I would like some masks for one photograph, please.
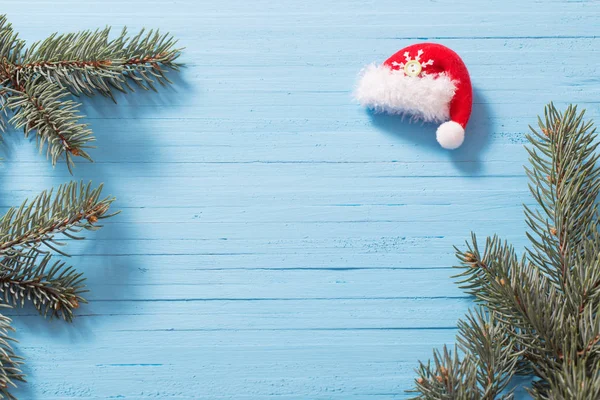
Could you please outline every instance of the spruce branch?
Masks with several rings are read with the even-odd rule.
[[[581,357],[575,354],[569,359],[574,360],[570,363],[563,363],[554,367],[541,366],[535,370],[540,379],[534,382],[532,386],[528,391],[533,398],[537,400],[595,400],[600,398],[600,360],[596,357]]]
[[[11,23],[9,23],[5,15],[0,15],[0,56],[5,66],[9,65],[13,65],[19,62],[23,50],[25,46],[25,41],[18,38],[18,34],[14,31]],[[4,76],[2,78],[6,79],[8,77]]]
[[[20,256],[30,250],[43,251],[42,245],[61,254],[67,255],[58,248],[63,244],[56,239],[56,235],[63,235],[72,239],[82,239],[78,234],[83,230],[96,230],[102,227],[96,224],[99,220],[111,217],[116,214],[106,214],[115,197],[100,198],[103,185],[93,189],[90,184],[71,182],[60,186],[56,191],[45,191],[31,200],[23,202],[19,208],[11,207],[0,220],[0,255],[5,255],[11,257],[15,255]]]
[[[72,156],[80,156],[91,161],[90,155],[83,149],[91,147],[89,143],[95,140],[88,126],[79,122],[82,117],[77,111],[79,104],[65,98],[70,94],[52,82],[38,82],[39,78],[35,80],[26,82],[21,88],[22,91],[14,91],[14,95],[8,98],[6,106],[15,113],[9,122],[16,128],[23,128],[27,138],[32,131],[37,132],[37,142],[41,153],[46,146],[48,156],[51,160],[53,165],[64,155],[70,171],[73,165]]]
[[[177,71],[181,65],[177,61],[182,52],[172,35],[155,30],[142,30],[137,34],[130,37],[125,27],[116,37],[111,38],[111,27],[59,35],[54,34],[44,40],[34,43],[25,51],[25,42],[19,38],[3,14],[0,18],[0,131],[5,130],[9,113],[15,113],[8,122],[18,128],[23,128],[26,136],[36,130],[40,152],[47,144],[47,155],[54,165],[64,158],[70,171],[74,165],[73,157],[79,156],[91,161],[90,155],[86,151],[94,137],[87,125],[80,122],[82,117],[77,111],[79,104],[73,101],[70,96],[102,94],[115,101],[114,90],[125,93],[133,91],[135,87],[156,91],[157,84],[164,85],[171,83],[167,75],[170,70]]]
[[[5,15],[0,15],[0,131],[5,132],[7,125],[7,112],[6,103],[7,99],[12,92],[8,89],[12,86],[15,86],[16,81],[13,72],[14,70],[12,66],[17,62],[20,56],[21,52],[25,45],[24,41],[18,39],[18,35],[13,31],[12,26],[7,20]]]
[[[23,363],[23,358],[15,354],[11,343],[16,341],[10,337],[10,333],[15,331],[11,324],[11,319],[1,314],[0,315],[0,398],[17,399],[10,393],[10,389],[17,387],[17,382],[25,382],[25,377],[20,368]],[[0,307],[4,307],[9,308],[9,306],[0,304]]]
[[[31,301],[42,317],[61,318],[70,323],[73,318],[73,311],[79,307],[80,303],[86,302],[82,295],[85,291],[83,274],[76,271],[70,266],[66,267],[63,261],[52,261],[52,254],[41,254],[32,248],[27,254],[16,256],[6,257],[0,261],[0,291],[2,295],[2,300],[7,304],[23,307],[26,301]]]
[[[470,311],[465,320],[461,320],[458,324],[459,332],[457,339],[458,345],[463,352],[470,355],[477,354],[479,357],[477,361],[477,380],[482,399],[494,399],[505,390],[516,370],[517,363],[522,352],[518,350],[517,343],[514,333],[510,330],[509,326],[497,318],[494,313],[491,313],[479,306],[474,312]],[[505,398],[512,397],[510,391]],[[472,356],[468,360],[476,361]]]
[[[99,220],[111,217],[116,213],[109,213],[109,209],[114,200],[111,196],[101,197],[102,185],[93,189],[90,184],[71,182],[60,186],[55,190],[45,191],[31,200],[24,201],[19,208],[10,208],[0,220],[0,299],[3,307],[22,307],[29,301],[44,318],[60,318],[68,322],[73,321],[75,309],[87,300],[82,296],[86,292],[83,275],[60,259],[55,259],[53,253],[66,254],[58,248],[63,244],[58,239],[59,235],[72,239],[84,239],[79,234],[84,230],[95,230],[100,228]],[[25,381],[24,376],[18,367],[22,364],[22,358],[14,354],[9,333],[13,330],[10,325],[10,319],[0,315],[0,398],[15,399],[8,389],[16,387],[16,381]]]
[[[487,309],[496,313],[497,318],[510,326],[519,326],[519,333],[516,337],[519,345],[526,346],[531,350],[527,355],[529,360],[543,356],[553,350],[546,347],[551,343],[562,340],[559,332],[555,332],[555,325],[548,325],[548,316],[565,306],[560,294],[539,271],[524,259],[519,260],[513,247],[496,237],[487,238],[484,253],[480,253],[475,235],[472,235],[472,242],[466,244],[467,248],[465,252],[457,250],[457,258],[462,262],[459,267],[465,270],[457,275],[459,287],[469,294],[474,296],[476,301]],[[545,345],[531,349],[531,343],[544,343]],[[556,354],[560,353],[557,345],[553,347]],[[542,299],[532,293],[545,295]],[[542,333],[547,333],[547,337],[541,338]]]
[[[455,346],[454,351],[450,351],[445,345],[441,351],[434,349],[433,356],[433,364],[431,360],[426,363],[421,362],[417,370],[418,377],[415,381],[415,389],[410,391],[419,393],[413,400],[430,399],[466,399],[469,395],[474,394],[474,400],[481,397],[481,391],[478,385],[476,364],[468,353],[461,359],[458,354],[458,347]]]
[[[142,31],[130,38],[125,27],[115,39],[109,39],[111,27],[100,30],[59,35],[55,34],[43,41],[34,43],[25,54],[21,64],[16,67],[18,74],[25,77],[38,75],[69,89],[72,93],[92,95],[96,92],[114,99],[112,89],[116,89],[121,92],[134,91],[131,82],[144,89],[156,90],[155,83],[163,85],[170,82],[166,76],[166,69],[177,70],[180,65],[174,61],[180,56],[180,49],[176,49],[176,40],[169,34],[161,34],[158,30]]]
[[[592,127],[592,122],[583,122],[584,112],[578,114],[575,106],[569,106],[564,113],[558,112],[551,104],[545,111],[544,122],[539,118],[539,131],[531,128],[532,134],[527,136],[532,145],[528,150],[531,168],[525,168],[530,180],[530,191],[540,206],[539,210],[532,210],[525,205],[526,220],[532,232],[526,233],[532,244],[532,249],[528,251],[529,258],[560,287],[564,287],[567,270],[573,263],[573,257],[577,257],[588,238],[597,231],[597,207],[596,200],[600,191],[600,171],[596,165],[600,155],[594,153],[597,147],[595,131]]]
[[[538,204],[536,208],[524,206],[526,222],[530,230],[525,233],[531,244],[520,258],[511,245],[495,236],[487,238],[481,249],[474,234],[463,249],[455,249],[459,263],[458,284],[467,293],[473,296],[480,309],[459,323],[458,346],[463,355],[461,360],[456,354],[434,352],[434,364],[420,364],[415,391],[419,393],[418,399],[497,399],[511,394],[505,390],[514,374],[529,374],[535,379],[529,392],[534,399],[600,399],[600,239],[597,198],[600,193],[600,156],[596,153],[598,142],[591,122],[584,122],[584,113],[571,106],[561,113],[551,104],[546,107],[544,118],[538,120],[539,130],[531,128],[529,154],[530,168],[526,168],[531,194]],[[443,367],[452,372],[452,379],[436,379]],[[487,330],[492,323],[498,329],[495,333]],[[478,369],[476,384],[472,375]]]
[[[470,399],[474,400],[513,399],[512,391],[505,391],[516,370],[521,353],[517,348],[514,336],[507,326],[493,315],[480,307],[468,313],[467,318],[458,322],[459,332],[454,352],[450,352],[444,345],[442,352],[434,350],[433,363],[421,363],[417,370],[418,376],[413,392],[419,393],[413,400],[430,399]],[[458,357],[459,352],[463,354],[462,358]]]

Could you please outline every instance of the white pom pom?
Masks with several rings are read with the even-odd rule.
[[[436,137],[438,142],[443,148],[450,149],[455,149],[461,146],[464,140],[464,129],[461,125],[456,122],[452,121],[447,121],[439,126],[436,133]]]

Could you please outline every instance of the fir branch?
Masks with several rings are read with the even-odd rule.
[[[521,353],[517,348],[514,333],[502,322],[493,315],[480,307],[474,312],[470,312],[465,320],[459,321],[458,344],[453,353],[448,351],[445,345],[442,352],[434,351],[433,365],[430,360],[427,364],[421,363],[417,371],[418,376],[415,387],[412,391],[420,394],[413,400],[430,399],[443,399],[454,400],[470,399],[474,400],[513,399],[512,391],[506,391],[508,385],[515,372]],[[459,349],[464,355],[462,359],[458,356]]]
[[[26,137],[34,130],[37,134],[37,141],[40,152],[46,147],[48,156],[52,161],[53,166],[64,155],[70,170],[73,166],[72,155],[82,157],[91,161],[90,157],[84,149],[90,147],[89,143],[95,140],[88,126],[79,122],[82,117],[77,111],[79,105],[71,100],[64,99],[70,94],[52,82],[41,83],[35,80],[26,83],[7,100],[6,107],[14,111],[14,116],[8,121],[17,128],[23,128]]]
[[[479,249],[474,235],[471,243],[467,243],[467,252],[457,251],[457,257],[461,262],[462,273],[457,276],[459,286],[467,293],[475,296],[476,301],[489,310],[494,312],[499,320],[511,327],[517,327],[515,338],[519,348],[527,349],[521,361],[527,363],[549,358],[560,358],[564,352],[563,345],[565,327],[557,323],[562,318],[554,318],[568,313],[563,294],[532,264],[523,259],[518,261],[514,248],[495,236],[487,239],[483,255]]]
[[[495,236],[487,238],[484,248],[480,250],[474,234],[464,250],[456,249],[461,271],[457,276],[460,287],[475,298],[482,310],[459,323],[458,343],[465,354],[463,358],[435,353],[435,368],[421,364],[416,389],[422,399],[479,399],[489,393],[488,400],[500,398],[513,374],[532,374],[535,380],[529,392],[536,399],[571,399],[592,400],[600,397],[600,241],[597,198],[600,191],[600,174],[597,138],[591,122],[583,122],[583,114],[571,105],[564,113],[558,112],[551,103],[545,110],[545,121],[539,120],[539,131],[533,130],[529,137],[532,147],[528,148],[531,166],[526,172],[530,180],[530,190],[539,208],[525,207],[526,220],[530,230],[526,235],[532,244],[520,259],[512,246]],[[434,380],[446,365],[454,365],[451,386],[436,385]],[[487,340],[485,317],[495,319],[499,332],[493,340]],[[469,363],[479,368],[475,387],[472,376],[473,367]],[[463,398],[460,393],[461,388],[470,388],[470,393]],[[503,359],[502,367],[495,363]]]
[[[96,223],[101,219],[110,217],[116,214],[106,214],[115,197],[100,198],[102,185],[92,190],[91,184],[71,182],[58,187],[54,195],[52,190],[43,192],[32,200],[23,202],[19,208],[11,207],[0,220],[0,253],[10,257],[23,255],[31,249],[38,251],[44,251],[39,247],[43,245],[62,254],[66,254],[58,249],[63,243],[57,241],[55,237],[61,234],[72,239],[83,239],[75,235],[84,230],[97,230],[100,226]]]
[[[180,56],[181,49],[175,48],[176,40],[169,34],[161,34],[158,30],[142,31],[133,37],[129,37],[125,27],[115,39],[109,39],[111,27],[102,30],[90,31],[60,35],[55,34],[43,41],[34,43],[26,53],[22,64],[16,66],[16,71],[20,76],[29,77],[38,75],[69,89],[72,93],[92,95],[97,92],[114,99],[112,88],[122,92],[133,91],[129,81],[144,89],[156,90],[155,83],[163,85],[170,82],[165,74],[168,69],[176,70],[181,66],[174,61]]]
[[[64,319],[69,322],[73,320],[73,310],[78,308],[81,302],[87,302],[81,295],[85,292],[83,283],[85,279],[82,273],[78,273],[71,266],[66,267],[63,261],[52,262],[52,257],[49,253],[42,256],[36,250],[32,249],[26,254],[7,257],[0,261],[0,291],[3,296],[3,301],[14,306],[24,306],[26,300],[31,301],[42,316],[51,318],[55,317]]]
[[[43,192],[30,201],[26,201],[18,208],[10,208],[0,220],[0,294],[4,305],[22,306],[29,300],[42,316],[52,318],[61,318],[69,322],[74,318],[74,311],[85,299],[81,296],[85,291],[83,275],[61,261],[53,261],[50,250],[63,254],[57,247],[64,244],[56,240],[56,236],[61,235],[73,239],[84,239],[76,234],[84,230],[95,230],[99,228],[98,221],[113,215],[108,213],[114,197],[100,198],[102,186],[93,189],[90,184],[71,182],[60,186],[56,191]],[[14,354],[10,345],[10,320],[0,315],[0,398],[15,398],[9,391],[9,386],[16,387],[15,381],[25,381],[19,367],[23,360]]]
[[[472,242],[466,242],[466,252],[456,248],[456,255],[461,264],[455,267],[464,271],[455,276],[459,287],[469,294],[474,296],[476,301],[487,307],[496,311],[501,319],[509,319],[514,323],[521,325],[528,324],[528,310],[527,293],[522,293],[521,288],[536,281],[535,271],[528,268],[524,262],[519,260],[513,247],[502,241],[496,236],[486,239],[486,244],[482,254],[479,248],[475,234],[472,234]],[[538,290],[547,292],[547,288],[543,281],[539,283],[544,286]]]
[[[600,170],[597,165],[600,155],[594,153],[597,147],[595,129],[591,129],[593,122],[583,122],[584,112],[578,113],[576,106],[569,106],[564,113],[558,112],[551,103],[545,110],[545,121],[539,120],[539,131],[531,128],[532,134],[527,136],[532,145],[528,150],[532,168],[525,168],[531,182],[529,186],[532,194],[540,206],[540,210],[532,210],[525,205],[526,220],[532,232],[526,234],[532,243],[532,249],[527,251],[530,258],[558,287],[564,287],[568,270],[573,264],[573,258],[578,256],[588,237],[598,230],[597,214],[598,210],[596,200],[600,191]]]
[[[417,370],[418,377],[415,381],[415,388],[410,391],[419,393],[413,400],[435,399],[442,399],[447,400],[472,398],[474,400],[481,399],[482,394],[478,384],[476,363],[471,359],[471,355],[467,354],[461,359],[458,354],[458,347],[455,347],[453,353],[445,345],[441,352],[434,349],[433,356],[433,364],[430,359],[426,364],[421,362]]]
[[[477,355],[477,380],[482,393],[481,399],[494,399],[507,388],[510,380],[514,374],[522,351],[518,350],[515,335],[508,325],[499,320],[493,313],[490,313],[480,306],[475,312],[470,311],[466,318],[458,322],[459,334],[456,339],[462,351],[471,355]],[[471,356],[470,360],[476,360]],[[507,397],[512,393],[508,392]]]
[[[15,354],[11,343],[16,341],[9,334],[15,330],[11,325],[11,319],[1,314],[0,315],[0,398],[17,399],[10,393],[9,389],[17,387],[16,382],[25,382],[25,378],[20,368],[23,363],[23,358]],[[10,306],[0,304],[0,307],[8,307]]]
[[[114,91],[126,93],[138,88],[156,90],[157,84],[164,85],[171,83],[166,74],[171,70],[178,70],[181,65],[177,62],[182,49],[176,47],[177,42],[172,35],[155,30],[142,30],[134,36],[129,36],[125,28],[115,38],[110,38],[111,28],[99,29],[59,35],[55,34],[44,40],[35,43],[25,51],[25,41],[20,39],[4,15],[0,15],[0,131],[5,131],[7,123],[7,114],[10,110],[15,114],[8,122],[24,129],[26,136],[35,130],[41,152],[47,144],[47,154],[54,165],[64,157],[70,172],[74,164],[73,157],[79,156],[92,161],[86,150],[94,139],[88,126],[80,122],[82,116],[77,113],[78,104],[66,97],[70,95],[92,95],[99,93],[115,101]]]
[[[7,20],[6,15],[0,15],[0,59],[4,65],[8,63],[13,64],[20,62],[22,51],[25,46],[25,41],[18,38],[18,34],[13,30],[12,25]],[[3,78],[7,78],[4,75]]]
[[[7,115],[6,100],[11,93],[6,87],[15,85],[14,65],[20,58],[21,52],[25,45],[24,41],[18,39],[18,35],[13,31],[12,26],[7,20],[4,15],[0,15],[0,131],[5,132],[7,125]]]
[[[540,379],[534,382],[532,386],[528,391],[535,400],[596,400],[600,398],[600,363],[597,357],[591,358],[587,358],[575,357],[571,363],[563,363],[553,368],[538,368],[536,372]]]
[[[175,48],[177,41],[169,34],[161,34],[158,30],[146,32],[142,29],[138,34],[131,39],[127,41],[124,51],[125,55],[125,75],[143,89],[149,89],[156,90],[154,83],[156,80],[159,84],[164,85],[171,82],[165,75],[165,67],[171,69],[178,70],[181,65],[174,61],[180,56],[182,49]]]
[[[596,231],[590,235],[589,239],[584,241],[578,252],[573,258],[572,263],[572,267],[566,270],[564,291],[566,301],[569,308],[569,315],[580,316],[584,314],[587,309],[596,310],[600,305],[600,233]]]

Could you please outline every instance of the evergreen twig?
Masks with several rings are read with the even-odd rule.
[[[23,249],[27,250],[31,249],[41,251],[40,246],[43,245],[61,254],[67,255],[57,247],[63,244],[56,240],[56,235],[61,234],[72,239],[83,239],[76,235],[83,230],[95,230],[100,227],[96,224],[99,220],[113,216],[115,214],[106,214],[114,198],[110,197],[100,199],[102,185],[94,189],[88,184],[70,182],[59,187],[53,195],[53,190],[43,192],[30,201],[25,200],[19,208],[11,207],[0,220],[0,255],[24,255]]]
[[[530,181],[529,188],[539,207],[535,209],[525,206],[526,221],[530,230],[526,234],[531,244],[520,259],[512,246],[495,236],[486,239],[486,244],[481,251],[474,234],[464,250],[456,249],[460,272],[457,276],[459,286],[467,293],[473,295],[480,308],[459,323],[458,349],[463,355],[460,360],[457,354],[434,352],[435,370],[428,364],[420,364],[414,391],[417,399],[508,399],[512,394],[506,390],[514,374],[530,374],[534,380],[529,392],[534,399],[568,400],[572,399],[595,400],[600,397],[600,239],[597,198],[600,191],[600,174],[597,136],[591,122],[584,122],[584,112],[579,113],[574,105],[561,113],[551,104],[546,107],[544,118],[538,120],[539,130],[531,128],[532,134],[527,136],[532,146],[527,148],[531,167],[525,169]]]
[[[16,399],[10,392],[10,390],[17,387],[17,382],[25,382],[25,377],[20,368],[23,363],[23,358],[15,354],[11,343],[16,341],[10,337],[10,333],[15,331],[11,324],[11,319],[1,314],[0,315],[0,398]],[[0,304],[0,307],[8,307],[8,306]]]
[[[19,208],[10,208],[0,220],[0,293],[1,307],[17,306],[22,308],[29,301],[43,317],[60,318],[70,322],[74,316],[74,310],[87,300],[82,295],[86,292],[83,275],[64,262],[53,258],[53,253],[67,254],[58,247],[65,245],[57,239],[60,235],[72,239],[84,239],[79,234],[84,230],[95,230],[100,228],[99,221],[114,215],[108,211],[115,198],[111,197],[101,198],[102,185],[93,189],[90,184],[72,182],[61,186],[55,191],[46,191],[28,201],[24,201]],[[16,387],[16,381],[24,381],[24,376],[18,367],[22,364],[22,358],[15,355],[10,344],[11,320],[0,314],[0,398],[14,398],[9,389]]]
[[[0,291],[3,295],[4,302],[11,305],[23,307],[26,301],[31,301],[42,316],[47,317],[57,317],[71,322],[73,318],[73,310],[78,308],[81,302],[87,302],[81,295],[85,292],[83,283],[85,278],[71,267],[66,267],[63,261],[52,261],[52,255],[48,254],[40,255],[40,253],[32,249],[28,254],[12,257],[7,257],[0,262]]]
[[[63,99],[70,94],[52,82],[39,82],[40,78],[24,83],[21,91],[14,91],[13,95],[6,100],[6,107],[14,112],[14,116],[8,121],[16,128],[23,128],[27,138],[31,131],[37,131],[37,140],[40,151],[47,147],[47,154],[54,165],[64,155],[70,171],[74,163],[71,156],[80,156],[91,161],[90,155],[82,149],[91,147],[87,144],[94,140],[91,130],[86,125],[79,122],[82,117],[76,113],[79,105],[71,100]]]
[[[0,15],[0,131],[5,131],[8,122],[17,128],[23,128],[26,136],[33,130],[37,131],[38,145],[41,151],[47,146],[47,154],[54,165],[64,157],[70,171],[73,166],[76,155],[92,161],[86,150],[94,139],[91,130],[78,121],[83,117],[76,112],[79,104],[65,97],[83,94],[91,96],[97,93],[115,100],[114,91],[129,92],[137,88],[156,91],[156,84],[165,85],[172,82],[167,77],[168,70],[178,70],[181,65],[176,62],[182,51],[176,47],[177,41],[169,34],[162,33],[157,30],[143,30],[131,37],[125,27],[116,38],[110,38],[111,28],[58,35],[54,34],[44,40],[34,43],[25,51],[25,41],[19,39],[5,15]],[[8,111],[15,113],[7,122]]]

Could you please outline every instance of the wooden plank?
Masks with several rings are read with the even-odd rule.
[[[71,263],[87,274],[90,304],[82,306],[74,325],[44,321],[30,308],[10,310],[29,382],[14,392],[21,399],[316,399],[406,399],[418,360],[426,360],[434,347],[453,343],[456,322],[472,304],[453,283],[454,245],[461,245],[473,229],[482,238],[496,232],[522,250],[525,242],[522,203],[532,205],[523,168],[527,128],[551,99],[561,107],[573,101],[587,109],[589,118],[599,119],[600,3],[593,1],[536,1],[508,0],[491,5],[476,1],[426,0],[399,4],[391,0],[309,1],[87,0],[5,0],[2,9],[27,42],[43,39],[49,34],[112,25],[117,30],[126,25],[134,31],[146,26],[172,32],[186,48],[182,60],[188,65],[174,79],[175,85],[158,92],[117,96],[118,104],[102,98],[83,99],[82,111],[97,136],[97,149],[91,149],[95,164],[79,163],[72,177],[63,164],[54,168],[19,131],[3,133],[0,198],[0,212],[45,189],[72,179],[105,182],[105,191],[118,197],[115,207],[124,211],[83,242],[66,241]],[[459,52],[470,69],[475,91],[473,113],[464,147],[452,153],[439,148],[434,137],[435,126],[415,124],[362,110],[352,99],[353,85],[362,66],[383,60],[404,45],[426,40],[444,43]]]

